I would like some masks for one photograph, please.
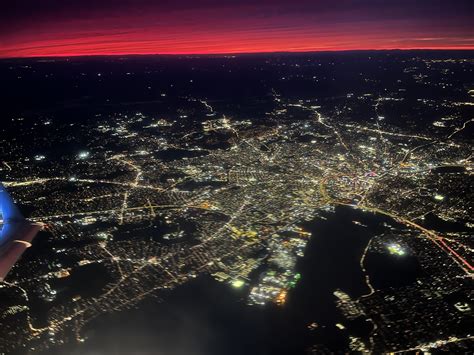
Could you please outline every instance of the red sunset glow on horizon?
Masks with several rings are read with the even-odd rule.
[[[94,7],[67,11],[56,5],[47,12],[16,18],[5,18],[1,26],[0,39],[0,57],[23,57],[144,54],[223,54],[273,52],[337,51],[346,50],[427,49],[474,49],[474,35],[469,20],[469,14],[456,12],[442,16],[436,12],[425,14],[422,6],[413,5],[409,8],[384,6],[379,0],[363,0],[364,7],[350,6],[346,0],[337,5],[317,6],[308,1],[302,1],[299,8],[290,2],[277,0],[275,5],[265,0],[262,7],[245,0],[240,4],[217,5],[210,0],[202,7],[188,5],[181,8],[170,5],[150,5],[148,1],[144,7],[138,7],[129,2],[116,7],[112,1],[98,9]]]

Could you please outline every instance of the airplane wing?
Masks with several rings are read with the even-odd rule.
[[[26,249],[31,246],[31,243],[38,231],[42,229],[42,224],[32,223],[25,219],[4,187],[0,182],[0,214],[2,218],[2,223],[0,233],[0,281],[3,281],[7,274],[15,264]]]
[[[18,208],[15,204],[13,200],[6,190],[3,184],[0,182],[0,213],[2,216],[4,223],[11,221],[23,221],[24,218]]]

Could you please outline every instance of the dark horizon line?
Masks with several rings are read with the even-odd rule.
[[[474,52],[474,48],[395,48],[391,49],[359,49],[323,50],[301,51],[250,52],[210,53],[134,53],[129,53],[91,54],[63,55],[30,56],[8,57],[0,57],[0,60],[5,60],[50,59],[86,58],[115,57],[143,57],[147,56],[172,57],[190,57],[194,56],[205,57],[219,57],[226,56],[230,57],[245,56],[278,55],[287,55],[331,53],[384,52]]]

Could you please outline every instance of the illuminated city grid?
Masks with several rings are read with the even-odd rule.
[[[423,132],[400,128],[386,123],[386,113],[405,98],[403,91],[358,94],[347,93],[333,111],[327,110],[323,100],[289,98],[272,90],[273,110],[266,113],[267,125],[219,112],[212,101],[197,97],[182,98],[187,104],[197,106],[205,118],[184,133],[179,126],[191,114],[184,110],[177,116],[134,114],[118,114],[113,117],[102,117],[74,128],[90,137],[83,149],[61,159],[54,159],[40,152],[3,162],[5,185],[21,205],[31,207],[31,220],[43,222],[55,245],[52,260],[37,259],[33,252],[15,268],[7,281],[0,285],[2,293],[9,292],[16,302],[0,306],[1,342],[8,350],[25,346],[32,349],[46,349],[72,339],[83,342],[83,327],[103,313],[131,308],[145,298],[173,288],[203,274],[208,274],[234,288],[246,289],[249,308],[272,304],[283,306],[301,277],[295,270],[310,238],[317,238],[302,227],[302,223],[344,206],[385,216],[393,222],[387,232],[371,240],[359,263],[365,272],[364,259],[370,253],[386,253],[399,258],[417,255],[425,276],[412,285],[396,290],[376,290],[366,276],[369,294],[355,300],[341,290],[334,290],[335,301],[348,320],[362,317],[374,325],[369,341],[351,336],[351,349],[363,351],[425,351],[472,340],[472,335],[447,331],[445,325],[462,321],[472,307],[472,299],[450,304],[443,301],[444,295],[467,292],[472,286],[472,240],[467,233],[440,233],[423,226],[425,218],[429,213],[444,221],[464,221],[472,228],[472,191],[466,190],[466,181],[472,185],[472,145],[460,136],[473,119],[460,120],[454,116],[435,121]],[[58,293],[52,285],[68,279],[82,269],[99,265],[105,281],[99,294],[90,296],[78,292],[56,304]],[[416,68],[417,63],[444,72],[444,66],[454,62],[414,59],[406,74],[429,85],[449,85],[444,82],[430,84],[424,72]],[[472,106],[473,92],[463,88],[471,98],[468,102],[446,100],[439,104],[451,113]],[[359,104],[371,108],[373,119],[365,121],[345,120]],[[53,304],[41,325],[30,298]],[[59,121],[44,120],[49,130],[62,129]],[[305,114],[305,119],[289,120],[295,110]],[[266,265],[265,271],[256,277],[250,276],[260,265]],[[420,96],[420,106],[433,106],[433,102]],[[438,173],[445,168],[456,169],[454,174]],[[454,61],[455,65],[469,65],[472,72],[472,62]],[[226,142],[224,147],[210,148],[211,143]],[[420,309],[428,301],[432,309]],[[337,327],[342,330],[347,326],[338,322]]]

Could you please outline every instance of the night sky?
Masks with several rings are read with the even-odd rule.
[[[251,0],[164,0],[11,0],[3,3],[0,12],[0,57],[58,56],[122,54],[200,54],[258,52],[347,50],[364,49],[409,49],[413,48],[452,49],[474,49],[474,0]]]

